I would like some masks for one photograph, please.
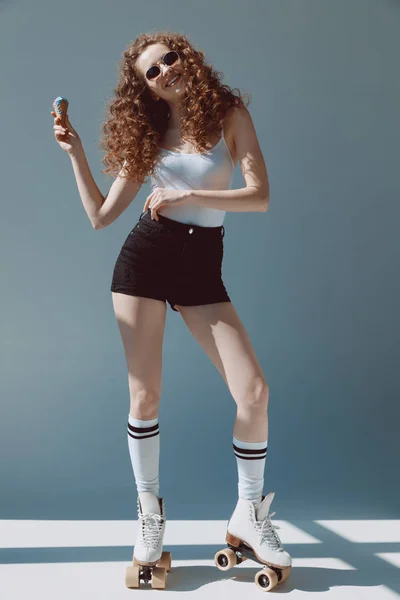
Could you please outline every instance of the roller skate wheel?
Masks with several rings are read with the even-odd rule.
[[[278,583],[278,576],[275,571],[267,567],[256,573],[255,577],[255,581],[256,585],[260,590],[265,591],[269,591],[275,587]]]
[[[137,564],[133,566],[128,566],[126,570],[126,575],[125,579],[126,587],[131,588],[140,588],[139,573],[140,568]]]
[[[165,551],[162,554],[160,559],[156,566],[166,569],[167,573],[171,568],[171,552]]]
[[[151,586],[154,589],[165,589],[166,585],[166,576],[167,572],[165,568],[160,567],[156,566],[157,567],[153,567],[152,573]]]
[[[214,561],[216,566],[222,571],[226,571],[233,567],[237,564],[237,555],[233,550],[229,548],[225,548],[225,549],[217,552],[214,557]]]

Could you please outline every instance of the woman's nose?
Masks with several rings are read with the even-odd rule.
[[[168,78],[169,66],[165,65],[161,65],[161,75],[163,83],[165,83],[166,79]]]

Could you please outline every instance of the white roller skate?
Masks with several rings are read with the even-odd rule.
[[[276,531],[279,527],[272,524],[270,519],[275,513],[268,514],[275,493],[271,492],[267,496],[263,496],[261,503],[257,508],[253,501],[239,498],[235,509],[227,525],[226,541],[228,545],[227,549],[217,552],[214,558],[216,566],[222,570],[227,570],[249,558],[266,566],[263,570],[256,573],[255,580],[257,586],[267,592],[271,589],[288,578],[292,563],[291,557],[284,547]]]
[[[138,588],[141,580],[147,583],[151,581],[152,588],[165,588],[166,580],[166,573],[171,569],[171,552],[162,552],[166,520],[164,499],[158,497],[151,492],[140,492],[137,499],[138,521],[138,530],[136,543],[134,547],[133,562],[133,567],[128,567],[126,574],[126,586],[132,588]]]

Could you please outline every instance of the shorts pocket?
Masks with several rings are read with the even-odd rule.
[[[129,235],[132,236],[138,234],[140,234],[146,237],[151,237],[161,230],[156,226],[158,225],[149,225],[146,223],[139,222],[136,225],[130,233]]]

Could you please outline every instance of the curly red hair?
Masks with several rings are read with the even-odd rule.
[[[110,116],[102,126],[103,136],[100,140],[100,147],[107,152],[102,161],[106,168],[102,169],[102,173],[110,173],[114,176],[118,175],[122,167],[127,178],[145,182],[147,176],[153,174],[159,151],[168,127],[170,113],[168,104],[160,97],[158,101],[153,98],[143,77],[136,67],[136,61],[144,49],[151,44],[162,43],[179,53],[186,82],[185,94],[180,106],[182,135],[194,141],[197,152],[204,152],[207,148],[207,141],[215,131],[220,131],[225,114],[231,106],[242,107],[247,106],[249,102],[248,97],[245,102],[239,90],[220,83],[223,74],[204,63],[204,53],[193,48],[185,35],[164,31],[140,34],[126,49],[121,62],[119,83],[114,90],[116,98],[112,100],[108,108]]]

